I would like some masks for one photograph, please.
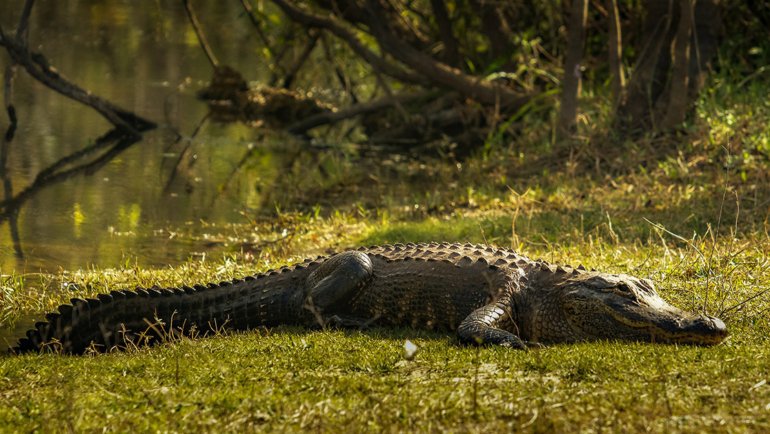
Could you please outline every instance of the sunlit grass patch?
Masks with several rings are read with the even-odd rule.
[[[770,386],[762,382],[769,353],[766,345],[750,344],[707,348],[608,343],[565,345],[525,353],[498,348],[461,348],[446,336],[409,330],[311,331],[280,327],[268,333],[242,333],[193,341],[183,341],[135,352],[88,357],[30,356],[3,359],[0,388],[5,404],[0,411],[0,417],[11,430],[56,430],[67,425],[78,431],[107,427],[111,431],[150,430],[262,429],[270,431],[320,429],[362,430],[367,429],[408,430],[459,429],[592,430],[717,431],[726,425],[738,430],[766,430],[770,425],[765,408],[770,402]],[[404,359],[402,345],[407,337],[420,348],[413,361]]]
[[[196,339],[175,339],[163,345],[111,354],[80,357],[37,355],[2,358],[0,365],[0,419],[9,430],[74,430],[150,431],[253,430],[280,431],[321,430],[403,430],[646,431],[689,432],[733,430],[761,431],[770,429],[770,391],[767,368],[770,357],[768,311],[767,237],[753,232],[728,236],[708,232],[684,237],[662,227],[640,221],[649,236],[626,241],[625,235],[613,236],[605,223],[538,238],[538,228],[557,218],[555,214],[532,212],[530,225],[516,226],[516,239],[520,249],[532,257],[654,278],[663,297],[682,308],[722,315],[732,333],[724,344],[711,348],[612,343],[562,345],[526,352],[497,348],[470,348],[457,345],[453,335],[406,329],[319,331],[282,327]],[[240,261],[237,256],[193,261],[180,267],[161,269],[133,268],[71,271],[52,276],[17,276],[3,280],[11,295],[30,291],[29,307],[50,309],[71,293],[81,297],[119,287],[176,285],[186,282],[225,280],[303,257],[301,247],[272,252],[269,264]],[[502,244],[512,242],[512,216],[493,206],[451,216],[417,221],[380,221],[375,225],[362,218],[366,242],[416,241],[443,238]],[[412,361],[405,358],[404,343],[408,340],[418,347]],[[629,220],[618,221],[615,230],[621,232]]]

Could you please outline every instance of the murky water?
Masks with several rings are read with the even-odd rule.
[[[281,168],[298,157],[296,148],[268,143],[260,131],[240,124],[218,124],[205,120],[196,136],[191,137],[209,110],[194,94],[210,80],[212,71],[200,47],[179,1],[131,2],[66,1],[36,2],[30,22],[30,46],[42,53],[66,78],[143,117],[158,122],[160,127],[104,164],[34,191],[20,207],[16,218],[0,220],[0,273],[48,271],[91,266],[110,267],[128,261],[146,265],[174,264],[187,259],[193,252],[212,248],[175,235],[181,231],[201,234],[214,225],[245,222],[243,215],[272,205],[268,186],[281,176]],[[28,189],[43,169],[97,141],[111,127],[93,110],[53,92],[19,70],[16,74],[13,99],[20,125],[7,150],[6,198]],[[204,24],[211,23],[207,37],[222,62],[235,65],[250,80],[260,81],[270,74],[261,58],[257,36],[238,2],[199,2],[197,13]],[[1,0],[0,22],[7,33],[14,29],[23,0]],[[10,57],[1,50],[0,63],[4,71]],[[4,133],[9,120],[0,114],[0,128]],[[249,154],[247,171],[238,167]]]

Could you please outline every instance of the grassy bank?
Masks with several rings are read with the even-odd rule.
[[[384,174],[355,171],[355,163],[341,162],[332,180],[302,171],[305,187],[287,190],[286,202],[321,195],[331,201],[337,211],[298,209],[280,213],[267,224],[225,229],[235,232],[253,231],[261,245],[236,244],[230,250],[174,268],[148,269],[130,264],[118,269],[63,270],[55,274],[0,275],[0,323],[7,329],[74,297],[88,297],[117,288],[225,280],[297,261],[305,257],[360,244],[437,240],[485,242],[518,249],[530,257],[652,278],[664,298],[684,309],[707,312],[725,319],[731,334],[726,342],[713,348],[607,343],[564,345],[524,352],[493,348],[460,348],[451,336],[411,330],[317,331],[283,328],[181,341],[125,353],[80,357],[41,355],[0,358],[0,431],[181,431],[439,431],[515,430],[537,432],[564,431],[749,432],[770,431],[770,259],[768,165],[767,102],[760,92],[735,93],[718,82],[700,103],[697,119],[681,135],[661,141],[652,136],[601,154],[587,144],[603,137],[601,123],[589,130],[565,152],[547,146],[548,128],[522,133],[522,144],[502,147],[491,142],[488,151],[459,164],[441,160],[382,167],[421,185],[412,189],[378,183]],[[407,360],[403,350],[407,339],[419,347],[415,359]],[[331,199],[348,197],[369,189],[343,207]],[[563,156],[550,160],[536,157],[538,150]]]
[[[2,360],[2,419],[7,431],[150,431],[269,431],[454,430],[595,431],[718,432],[764,431],[770,428],[770,387],[767,383],[768,344],[747,327],[733,330],[747,336],[713,349],[603,343],[561,346],[527,353],[491,348],[475,349],[458,347],[449,337],[405,330],[360,332],[318,332],[281,328],[265,333],[249,333],[178,343],[132,353],[90,357],[28,356]],[[404,360],[402,345],[407,338],[420,347],[415,360]]]
[[[127,266],[123,269],[64,271],[55,275],[5,276],[3,312],[6,323],[27,313],[48,310],[71,296],[85,297],[117,287],[173,285],[194,281],[217,281],[267,269],[332,246],[437,239],[482,241],[519,248],[531,256],[653,278],[663,296],[679,307],[720,315],[730,327],[731,337],[719,347],[703,348],[607,343],[558,346],[526,353],[495,348],[459,348],[451,336],[410,330],[314,331],[286,328],[175,342],[154,348],[92,357],[30,356],[0,358],[0,431],[185,431],[418,430],[470,430],[507,429],[534,431],[752,431],[770,430],[770,345],[770,301],[767,251],[770,243],[759,222],[747,232],[734,225],[736,215],[726,214],[729,204],[703,204],[723,211],[724,228],[716,229],[717,216],[699,228],[685,215],[652,210],[650,215],[636,215],[623,204],[640,200],[635,192],[617,193],[623,188],[559,180],[565,186],[522,195],[474,198],[477,203],[441,215],[415,219],[344,215],[327,218],[305,216],[292,221],[295,236],[264,250],[259,257],[232,255],[165,270]],[[674,189],[661,188],[654,201],[681,201]],[[414,360],[406,360],[403,345],[408,339],[420,348]],[[695,228],[680,234],[657,222],[667,219],[677,224]],[[583,199],[565,200],[583,189]],[[719,199],[720,186],[711,190]]]

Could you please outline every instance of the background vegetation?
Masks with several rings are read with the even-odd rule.
[[[258,146],[245,151],[232,176],[249,180],[250,202],[240,210],[246,223],[208,227],[203,232],[184,226],[172,229],[194,248],[215,242],[220,248],[176,267],[144,267],[127,258],[121,267],[94,266],[38,274],[4,270],[0,275],[0,324],[21,326],[71,297],[87,297],[116,288],[224,280],[298,261],[304,257],[361,244],[439,240],[483,242],[513,247],[532,257],[653,278],[664,298],[687,310],[708,312],[725,320],[732,335],[722,346],[708,348],[602,343],[558,346],[529,352],[458,347],[450,336],[412,330],[312,331],[284,328],[180,341],[120,354],[79,357],[39,355],[0,358],[0,429],[11,431],[162,431],[437,430],[743,432],[770,431],[770,353],[769,192],[768,9],[764,2],[572,2],[245,2],[240,20],[252,20],[257,37],[251,53],[213,35],[228,25],[215,3],[185,3],[200,26],[186,35],[192,45],[207,37],[214,80],[201,88],[218,120],[248,124],[263,136],[279,137],[289,158],[278,158]],[[237,63],[252,54],[270,67],[258,75]],[[127,16],[92,7],[106,23]],[[404,353],[406,339],[419,347],[414,359]],[[196,173],[181,168],[175,172],[184,181]],[[230,179],[216,187],[236,190]]]

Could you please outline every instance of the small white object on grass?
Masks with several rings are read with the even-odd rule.
[[[418,348],[418,346],[413,343],[409,340],[407,339],[404,344],[405,356],[406,360],[412,360],[415,356],[417,352]]]

